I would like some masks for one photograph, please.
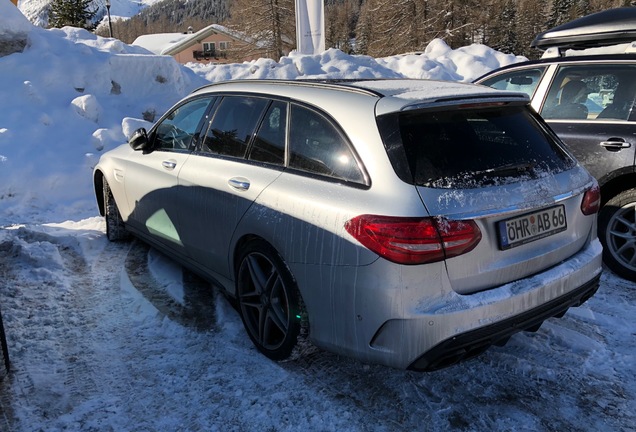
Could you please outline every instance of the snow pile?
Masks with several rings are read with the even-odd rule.
[[[44,30],[30,25],[13,5],[4,0],[0,0],[0,29],[18,29],[29,41],[27,48],[22,52],[0,58],[0,100],[7,104],[0,119],[0,209],[3,220],[0,224],[25,220],[51,206],[74,207],[88,215],[93,206],[91,183],[91,171],[100,150],[113,147],[126,139],[122,132],[121,122],[123,117],[146,118],[152,120],[195,87],[202,85],[206,81],[176,63],[171,57],[147,55],[144,49],[124,44],[118,40],[97,37],[87,31],[75,28]],[[95,137],[94,132],[101,129],[109,131]],[[39,214],[38,219],[45,220],[46,214]],[[13,20],[15,14],[23,18]]]
[[[198,74],[213,82],[231,79],[302,79],[352,78],[357,79],[380,78],[404,78],[444,80],[470,82],[489,71],[506,65],[525,60],[525,57],[502,53],[484,45],[477,44],[453,50],[442,40],[436,39],[431,42],[423,53],[400,55],[377,59],[372,57],[346,54],[336,49],[330,49],[318,55],[300,55],[293,52],[287,57],[281,58],[279,62],[270,59],[261,59],[241,64],[219,65],[188,64],[188,66]]]
[[[0,36],[20,34],[24,34],[29,32],[32,26],[25,16],[16,8],[10,4],[8,0],[3,0],[0,3],[0,13],[1,19],[0,32]]]
[[[21,52],[26,45],[27,41],[27,34],[30,30],[31,26],[30,22],[12,5],[6,0],[0,0],[0,57],[17,52]]]

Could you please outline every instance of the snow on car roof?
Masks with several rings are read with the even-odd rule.
[[[352,85],[379,93],[385,96],[378,104],[377,111],[378,115],[401,110],[414,109],[434,104],[447,103],[460,103],[468,100],[485,99],[490,100],[494,98],[510,100],[529,101],[528,96],[523,93],[504,92],[487,87],[464,83],[429,80],[375,80],[357,82]]]
[[[487,99],[510,100],[529,102],[528,96],[524,93],[518,93],[493,89],[489,87],[465,83],[418,79],[381,79],[359,80],[238,80],[208,85],[201,89],[220,89],[227,86],[236,91],[257,90],[262,87],[269,92],[273,86],[289,87],[293,86],[320,87],[333,90],[346,90],[364,93],[381,97],[376,110],[378,115],[409,109],[419,108],[434,104],[457,104],[470,100]]]
[[[488,96],[500,96],[502,92],[488,87],[477,86],[472,84],[455,82],[430,80],[371,80],[352,83],[352,85],[379,93],[385,96],[391,96],[406,100],[429,101],[433,101],[450,96],[460,98],[466,96],[475,96],[479,95]]]

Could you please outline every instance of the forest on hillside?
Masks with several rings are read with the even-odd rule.
[[[550,28],[588,14],[611,8],[636,5],[636,1],[631,0],[325,0],[325,20],[326,46],[338,48],[345,52],[380,57],[423,50],[433,38],[441,38],[454,49],[477,42],[504,52],[535,58],[541,53],[529,47],[531,42],[537,34]],[[210,24],[222,24],[269,45],[271,53],[280,53],[293,49],[295,37],[294,0],[165,0],[148,8],[129,20],[112,23],[115,36],[128,44],[141,34],[187,31],[190,26],[196,31]],[[108,31],[102,28],[98,32],[103,35]]]

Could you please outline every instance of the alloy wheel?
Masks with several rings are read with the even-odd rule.
[[[245,325],[252,339],[262,351],[274,352],[282,347],[286,343],[291,321],[291,307],[289,293],[289,289],[275,265],[265,254],[258,252],[252,252],[244,257],[239,270],[239,282],[238,291],[240,309]]]
[[[609,221],[606,233],[606,242],[609,252],[617,262],[631,271],[636,272],[636,202],[631,202],[618,209],[612,216]]]

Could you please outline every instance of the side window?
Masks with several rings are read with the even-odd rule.
[[[546,67],[539,67],[535,68],[529,69],[519,71],[519,70],[498,75],[479,83],[496,89],[523,92],[532,97],[536,88],[538,85]]]
[[[315,111],[296,105],[291,104],[290,139],[289,148],[290,154],[289,167],[305,171],[358,183],[364,183],[364,177],[351,150],[344,137],[328,119]]]
[[[228,96],[223,98],[216,110],[202,146],[203,152],[241,158],[245,157],[246,151],[250,140],[256,128],[258,122],[268,102],[267,99],[254,97]]]
[[[274,101],[268,109],[257,133],[253,144],[249,152],[248,159],[282,166],[285,162],[285,148],[287,124],[287,103],[279,101]]]
[[[579,65],[575,66],[564,66],[560,68],[551,86],[540,114],[547,119],[586,120],[628,120],[633,108],[636,91],[636,66],[626,65]]]
[[[212,99],[208,98],[192,100],[180,106],[175,109],[159,123],[155,129],[155,137],[154,148],[160,150],[166,150],[170,149],[181,150],[185,150],[189,149],[190,145],[204,114]]]

